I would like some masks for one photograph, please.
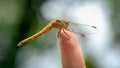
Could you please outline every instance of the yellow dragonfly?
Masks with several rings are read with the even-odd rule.
[[[46,26],[41,30],[35,34],[31,36],[26,39],[25,39],[20,42],[19,42],[17,46],[21,46],[27,42],[36,38],[39,36],[40,36],[47,32],[52,30],[54,28],[60,29],[59,30],[58,34],[61,30],[69,30],[73,32],[77,33],[84,37],[85,37],[86,34],[89,34],[89,32],[93,33],[94,32],[97,32],[97,27],[89,25],[84,24],[72,23],[67,21],[59,20],[54,20],[52,21]],[[94,31],[92,32],[90,31]]]

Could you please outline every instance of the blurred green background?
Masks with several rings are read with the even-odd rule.
[[[24,39],[39,31],[40,30],[52,20],[59,19],[63,19],[68,18],[66,19],[70,20],[84,24],[94,25],[98,27],[99,32],[98,33],[91,36],[86,39],[81,41],[81,47],[83,51],[85,58],[87,68],[120,68],[120,28],[119,30],[120,24],[120,0],[0,0],[0,68],[62,68],[61,61],[59,46],[57,38],[57,30],[53,30],[30,42],[21,47],[17,47],[18,42],[19,42]]]

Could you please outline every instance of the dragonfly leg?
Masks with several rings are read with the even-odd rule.
[[[58,32],[57,38],[58,37],[59,39],[59,35],[61,38],[61,28]]]
[[[67,35],[69,39],[70,37],[65,31],[65,29],[63,29],[63,31],[66,35],[66,37]]]
[[[66,37],[63,37],[67,40],[71,38],[70,37],[64,30],[64,29],[61,29],[60,29],[58,33],[57,37],[61,37],[62,35],[61,36],[61,31],[63,30],[64,34],[65,32]]]
[[[75,31],[71,28],[69,29],[65,29],[71,32],[75,33]]]

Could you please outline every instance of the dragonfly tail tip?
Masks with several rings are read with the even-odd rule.
[[[19,47],[23,45],[22,43],[21,45],[21,42],[17,44],[18,47],[19,45]]]

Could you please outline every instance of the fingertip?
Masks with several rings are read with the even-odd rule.
[[[62,60],[62,64],[63,68],[82,68],[80,67],[85,68],[84,56],[82,54],[82,50],[81,52],[80,46],[78,42],[77,38],[75,34],[67,30],[61,30],[61,32],[59,32],[59,36],[57,37],[59,37],[60,45],[61,54]]]
[[[78,44],[78,41],[76,35],[74,33],[67,30],[61,30],[61,32],[59,32],[59,40],[62,45],[68,45],[66,44],[70,45],[74,45]]]

